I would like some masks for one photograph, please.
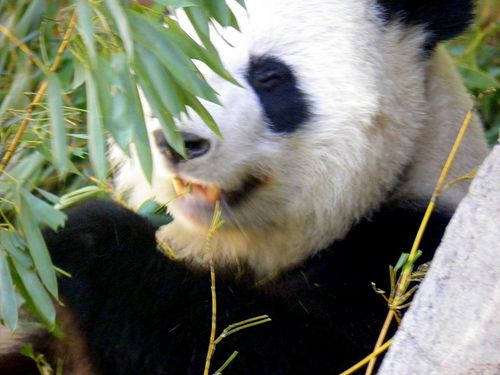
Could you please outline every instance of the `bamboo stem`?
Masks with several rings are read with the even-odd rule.
[[[223,225],[223,221],[220,220],[221,216],[220,202],[218,200],[215,205],[213,218],[207,235],[206,244],[206,250],[209,255],[209,261],[211,285],[211,304],[212,308],[211,319],[211,330],[205,366],[203,374],[205,375],[209,375],[210,367],[212,358],[215,351],[216,343],[217,311],[216,286],[215,268],[214,266],[211,242],[213,237],[218,229]]]
[[[444,184],[455,159],[460,146],[473,117],[475,105],[470,108],[465,117],[446,162],[443,168],[423,218],[409,254],[409,260],[414,259],[420,245],[424,233],[426,229],[437,200],[441,194]],[[395,311],[398,306],[398,299],[405,293],[408,286],[411,273],[411,269],[404,267],[397,285],[397,290],[393,299],[389,305],[390,309],[387,316],[374,349],[377,350],[386,337],[390,324],[395,315]],[[370,361],[365,375],[372,375],[376,360],[374,356]]]
[[[48,70],[44,64],[32,50],[24,43],[20,40],[8,29],[4,26],[0,24],[0,32],[4,34],[10,42],[14,44],[26,54],[41,71],[47,72]]]
[[[364,366],[371,360],[375,358],[381,354],[385,351],[390,347],[392,343],[392,339],[391,339],[374,351],[369,355],[359,362],[347,370],[341,373],[340,375],[350,375],[354,373],[360,369]]]

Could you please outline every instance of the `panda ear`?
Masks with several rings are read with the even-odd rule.
[[[423,26],[428,32],[428,36],[424,47],[426,51],[432,50],[439,42],[450,39],[458,35],[468,27],[473,18],[473,0],[376,0],[380,7],[385,21],[390,21],[394,20],[410,26],[419,25]]]

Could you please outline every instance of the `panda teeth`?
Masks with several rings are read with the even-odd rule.
[[[184,182],[180,177],[176,176],[174,178],[173,176],[172,182],[175,192],[178,197],[184,195],[188,189],[187,190],[186,185]]]
[[[179,198],[187,194],[191,194],[199,197],[203,197],[203,199],[210,203],[215,204],[216,201],[221,199],[222,194],[222,190],[215,186],[204,185],[190,182],[186,181],[176,175],[172,180],[173,186],[176,193]]]

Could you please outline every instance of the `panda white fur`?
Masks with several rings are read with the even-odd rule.
[[[235,374],[328,374],[340,372],[370,352],[388,310],[383,300],[372,291],[371,282],[386,286],[388,267],[410,248],[425,207],[460,124],[471,102],[447,55],[437,44],[462,32],[472,19],[472,1],[318,0],[303,2],[246,0],[248,13],[238,10],[242,33],[227,32],[218,51],[241,88],[207,72],[207,78],[218,93],[222,106],[205,103],[222,131],[223,140],[212,133],[194,113],[177,124],[185,140],[189,158],[184,161],[168,146],[153,113],[147,113],[154,159],[154,180],[150,187],[135,160],[127,160],[115,149],[112,153],[116,188],[135,208],[150,197],[167,206],[175,221],[159,229],[129,210],[108,202],[90,201],[70,210],[67,226],[57,233],[46,231],[46,238],[55,264],[73,274],[71,279],[60,279],[60,289],[72,322],[64,351],[69,353],[65,371],[72,374],[202,374],[211,324],[210,280],[206,271],[211,256],[217,269],[218,328],[262,314],[270,315],[272,322],[230,336],[217,345],[212,369],[217,369],[235,349],[241,352],[226,371]],[[455,206],[467,188],[459,183],[445,193],[423,241],[424,261],[431,258]],[[487,151],[479,121],[475,118],[452,172],[452,178],[467,174],[481,162]],[[213,236],[210,255],[205,244],[216,200],[221,202],[224,226]],[[0,369],[15,370],[16,356],[11,352],[0,360]],[[157,248],[157,242],[167,243],[175,252],[176,260],[167,259]],[[48,348],[45,339],[34,340]],[[48,347],[54,356],[62,352]],[[80,339],[75,345],[72,333]]]

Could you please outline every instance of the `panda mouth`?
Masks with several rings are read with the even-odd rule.
[[[235,190],[229,190],[223,189],[215,185],[206,185],[190,181],[177,176],[172,179],[174,189],[178,198],[181,199],[187,196],[204,201],[213,206],[217,201],[221,201],[233,206],[241,203],[256,190],[261,186],[264,185],[267,179],[250,176],[246,178],[239,189]]]

